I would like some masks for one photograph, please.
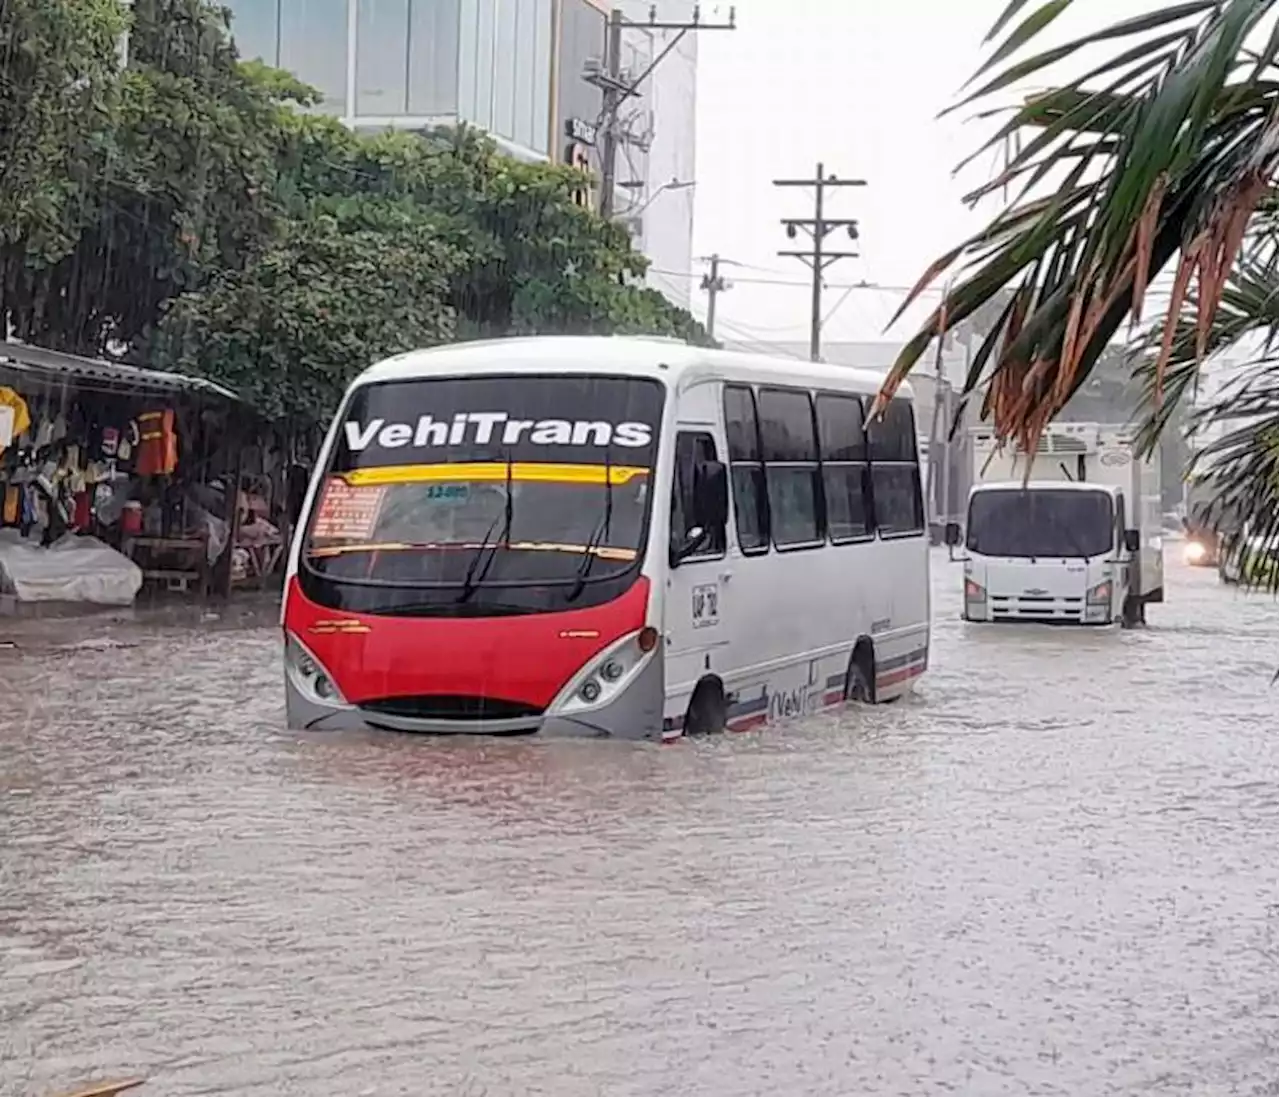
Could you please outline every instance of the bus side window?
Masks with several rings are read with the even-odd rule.
[[[676,463],[672,497],[671,532],[673,544],[683,542],[693,525],[692,500],[695,466],[699,460],[717,461],[715,441],[711,434],[704,432],[681,431],[676,436]],[[723,557],[726,549],[726,528],[722,526],[710,528],[702,544],[687,560]]]
[[[727,385],[724,391],[724,402],[733,507],[739,548],[746,555],[768,553],[770,545],[770,525],[765,470],[761,452],[755,397],[751,387]]]
[[[1127,526],[1127,516],[1125,498],[1124,493],[1118,493],[1115,500],[1116,511],[1115,516],[1116,538],[1115,543],[1117,550],[1123,550],[1125,533]]]
[[[788,389],[761,389],[759,395],[762,454],[765,464],[772,535],[775,546],[782,549],[816,548],[825,543],[818,448],[811,398],[808,391]]]
[[[885,410],[882,418],[871,423],[867,432],[870,452],[873,508],[876,527],[882,535],[904,535],[922,533],[924,529],[924,516],[915,425],[911,405],[905,400],[893,399]]]
[[[858,397],[819,393],[816,398],[816,405],[829,538],[834,545],[869,538],[874,532],[868,488],[867,463],[867,444],[864,429],[864,409]]]

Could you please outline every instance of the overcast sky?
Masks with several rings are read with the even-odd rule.
[[[812,191],[771,186],[773,178],[811,175],[819,158],[829,173],[867,179],[867,187],[834,192],[828,212],[861,219],[861,259],[842,261],[829,269],[826,307],[836,306],[849,282],[864,280],[890,285],[911,285],[932,259],[982,220],[962,207],[961,194],[987,177],[998,161],[993,154],[956,181],[951,169],[982,141],[983,123],[965,123],[965,112],[936,120],[983,58],[981,40],[1006,0],[739,0],[736,32],[705,32],[699,40],[697,166],[695,255],[716,252],[751,266],[727,272],[736,284],[720,303],[721,337],[807,340],[809,300],[807,287],[750,283],[752,278],[806,281],[809,269],[798,260],[778,257],[775,251],[789,246],[779,218],[812,214]],[[856,290],[846,296],[823,331],[827,340],[876,340],[902,293]],[[1155,6],[1151,0],[1082,0],[1060,22],[1056,36],[1073,35]],[[727,5],[703,5],[704,13],[726,15]],[[701,314],[706,295],[695,294],[695,310]],[[833,246],[847,247],[847,240],[833,233]],[[889,337],[910,335],[900,324]]]

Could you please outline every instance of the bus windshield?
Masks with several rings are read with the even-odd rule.
[[[970,500],[966,545],[969,551],[984,556],[1031,558],[1042,557],[1089,557],[1106,554],[1113,549],[1115,529],[1111,497],[1101,491],[1038,489],[1018,490],[1000,489],[976,492]]]
[[[314,505],[302,549],[302,566],[326,586],[377,588],[379,606],[395,609],[389,588],[410,592],[409,602],[431,589],[434,602],[469,601],[482,588],[554,586],[580,593],[585,585],[629,572],[641,557],[650,509],[652,478],[664,393],[657,381],[629,377],[511,375],[381,382],[358,388],[342,412],[331,456]]]

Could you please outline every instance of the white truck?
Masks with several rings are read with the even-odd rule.
[[[1145,605],[1163,601],[1163,547],[1159,459],[1139,459],[1130,432],[1094,423],[1054,423],[1045,431],[1033,456],[1010,444],[1002,449],[989,428],[972,431],[973,478],[963,538],[958,523],[947,524],[947,544],[964,546],[964,620],[988,622],[1030,621],[1085,625],[1135,624],[1145,620]]]

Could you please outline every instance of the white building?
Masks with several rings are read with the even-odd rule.
[[[622,112],[625,126],[630,129],[636,114],[647,148],[625,148],[619,153],[618,178],[626,185],[627,196],[617,204],[619,215],[626,219],[636,245],[659,270],[690,271],[694,267],[692,250],[696,172],[696,123],[698,32],[652,31],[637,26],[624,33],[629,55],[624,63],[638,75],[653,65],[652,71],[640,87],[640,99]],[[619,0],[623,15],[634,24],[648,23],[651,9],[659,22],[677,22],[690,18],[691,5],[680,0],[666,0],[655,5],[649,0]],[[693,287],[689,281],[654,277],[649,282],[682,307],[689,308]],[[654,66],[654,61],[670,46],[670,51]]]
[[[290,71],[322,92],[320,108],[355,128],[422,128],[467,123],[487,131],[505,152],[521,159],[580,164],[600,173],[597,133],[603,102],[600,86],[584,77],[604,65],[609,6],[607,0],[226,0],[232,14],[232,32],[241,54]],[[691,32],[661,62],[619,114],[627,134],[616,161],[615,211],[626,219],[638,247],[664,269],[690,270],[693,215],[697,34]],[[622,68],[637,78],[675,33],[629,26],[624,33]],[[661,22],[689,18],[693,4],[667,0],[656,7]],[[648,23],[650,0],[618,0],[628,21]],[[689,286],[659,287],[687,308]]]

